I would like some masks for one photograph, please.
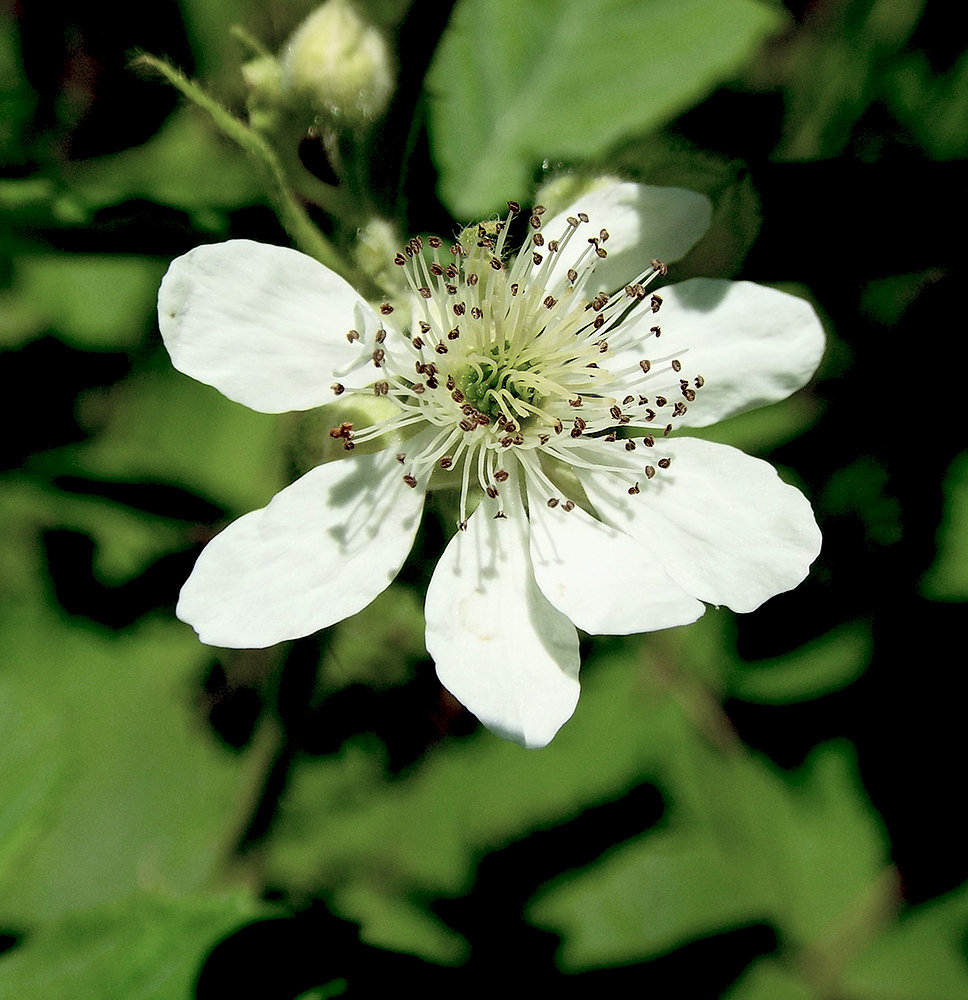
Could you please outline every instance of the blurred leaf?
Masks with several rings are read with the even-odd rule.
[[[843,687],[861,675],[868,665],[873,651],[873,643],[870,626],[861,620],[841,626],[785,656],[776,659],[744,664],[735,670],[729,680],[729,695],[746,701],[763,704],[789,704],[818,697]]]
[[[723,1000],[816,1000],[816,994],[802,979],[794,969],[786,967],[772,957],[759,960],[752,965],[735,986],[728,991]]]
[[[968,119],[968,53],[963,53],[947,73],[940,76],[933,74],[927,58],[923,52],[910,53],[899,62],[888,80],[887,90],[890,103],[899,120],[910,129],[919,143],[931,157],[944,160],[964,157],[968,151],[968,135],[965,130]]]
[[[169,897],[161,894],[139,893],[123,900],[73,914],[37,929],[13,952],[0,958],[0,998],[15,1000],[184,1000],[191,996],[200,965],[210,949],[226,935],[264,909],[242,895]]]
[[[627,651],[585,665],[579,710],[550,746],[535,754],[483,732],[467,740],[448,740],[431,749],[421,764],[408,772],[406,781],[385,782],[383,758],[372,738],[348,743],[331,759],[303,763],[295,772],[267,858],[268,879],[298,899],[323,893],[342,916],[359,922],[364,941],[449,963],[460,960],[467,945],[419,904],[419,900],[458,896],[470,888],[479,856],[526,835],[528,831],[564,822],[592,805],[615,799],[658,772],[670,746],[672,721],[660,685],[640,661],[637,643],[628,643]]]
[[[23,132],[34,110],[36,98],[23,73],[20,55],[19,39],[12,14],[14,9],[5,5],[0,10],[0,166],[20,163],[27,158]]]
[[[869,1000],[964,1000],[968,995],[968,964],[966,960],[965,943],[968,932],[968,887],[963,887],[943,898],[911,909],[892,927],[872,942],[851,968],[844,980],[844,993]]]
[[[327,649],[328,665],[323,679],[341,688],[353,683],[366,683],[378,689],[400,684],[410,678],[412,662],[425,657],[423,608],[421,599],[412,588],[393,583],[362,611],[339,623],[333,629],[332,640]]]
[[[11,819],[16,862],[0,871],[0,923],[15,926],[54,919],[73,910],[118,900],[141,888],[149,887],[177,893],[192,892],[207,883],[222,863],[223,839],[236,822],[250,767],[217,747],[192,699],[210,655],[185,625],[149,622],[134,632],[115,637],[67,620],[50,609],[39,549],[39,529],[57,515],[46,508],[43,493],[5,484],[0,496],[4,550],[4,599],[0,616],[0,644],[5,651],[4,684],[13,686],[14,697],[1,741],[9,750],[10,782],[0,786],[3,815]],[[18,776],[25,767],[33,768],[37,785],[27,793]],[[52,801],[48,789],[57,781],[56,799]]]
[[[145,199],[192,213],[202,228],[218,230],[224,227],[220,213],[263,200],[263,188],[242,151],[221,136],[202,114],[191,108],[181,108],[147,144],[103,159],[85,161],[75,167],[67,179],[73,192],[93,209],[117,204],[132,199]]]
[[[257,413],[222,396],[218,391],[193,380],[172,369],[167,356],[159,351],[155,357],[156,369],[137,372],[106,392],[92,391],[81,400],[79,414],[83,423],[100,429],[91,440],[36,456],[30,467],[51,476],[67,473],[112,481],[154,481],[184,486],[232,511],[243,512],[263,505],[286,483],[283,471],[284,461],[279,416]]]
[[[499,208],[508,199],[526,199],[534,171],[544,159],[580,159],[599,155],[625,137],[657,127],[696,102],[748,60],[765,37],[783,22],[776,8],[746,0],[723,4],[710,0],[620,0],[536,0],[524,11],[514,0],[463,0],[455,9],[428,76],[431,141],[440,176],[441,198],[458,218],[472,219]]]
[[[5,880],[7,871],[16,866],[39,832],[45,828],[48,816],[56,808],[67,766],[61,728],[54,712],[38,698],[27,693],[14,678],[0,676],[0,807],[0,885]]]
[[[161,262],[141,257],[117,256],[51,255],[22,256],[14,262],[16,278],[12,290],[0,293],[0,304],[7,316],[0,324],[0,337],[6,346],[16,346],[52,328],[64,342],[94,350],[110,350],[134,346],[142,340],[152,318],[158,285],[165,269]]]
[[[563,936],[559,960],[568,971],[621,964],[654,956],[703,935],[762,920],[773,921],[786,941],[803,945],[823,940],[871,890],[884,869],[884,845],[881,833],[862,797],[850,748],[829,744],[816,750],[792,781],[781,776],[768,763],[738,750],[725,754],[713,752],[694,731],[681,726],[668,750],[672,805],[667,827],[615,850],[593,868],[565,878],[541,895],[531,907],[531,920]]]
[[[968,601],[968,451],[959,454],[951,463],[944,478],[943,487],[945,498],[944,515],[937,537],[937,553],[934,561],[921,580],[921,593],[930,600],[943,601]]]
[[[903,533],[901,505],[897,497],[892,494],[889,474],[882,461],[868,455],[862,455],[845,467],[832,474],[824,488],[818,506],[829,514],[836,516],[852,516],[860,521],[864,529],[866,542],[873,546],[887,547],[899,543]]]
[[[142,628],[136,636],[109,638],[66,625],[49,614],[22,609],[14,622],[9,615],[0,623],[3,644],[29,696],[45,709],[19,720],[19,740],[34,753],[58,754],[58,745],[48,744],[51,714],[64,735],[60,744],[69,774],[55,809],[48,810],[30,851],[5,875],[0,901],[0,920],[9,925],[52,919],[78,908],[116,900],[143,886],[188,893],[206,884],[221,863],[222,840],[235,819],[246,777],[239,760],[223,755],[198,722],[192,722],[191,686],[209,656],[185,627],[168,625]]]

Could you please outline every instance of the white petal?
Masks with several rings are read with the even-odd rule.
[[[499,735],[529,747],[545,746],[573,712],[579,696],[579,658],[576,628],[546,600],[535,583],[528,552],[527,522],[520,499],[511,496],[518,488],[510,481],[503,490],[505,518],[495,519],[499,504],[485,497],[469,519],[467,531],[458,531],[447,547],[432,577],[426,600],[427,644],[442,684],[486,726]]]
[[[315,260],[294,250],[245,240],[200,246],[174,261],[162,281],[158,305],[159,327],[175,368],[220,390],[225,396],[264,413],[308,409],[332,400],[335,375],[358,359],[365,348],[346,339],[349,330],[372,334],[379,325],[375,314],[345,280]],[[365,385],[375,380],[375,369],[368,364],[358,370],[354,380],[337,379],[347,385]]]
[[[674,357],[681,361],[682,370],[663,386],[674,400],[679,398],[678,379],[701,375],[705,383],[676,426],[705,426],[740,412],[784,399],[803,386],[815,372],[824,350],[824,330],[811,304],[795,295],[752,283],[699,278],[661,289],[662,304],[657,314],[638,319],[635,330],[647,336],[650,326],[661,326],[660,339],[649,338],[641,350],[627,349],[606,363],[617,369],[636,366],[641,358]]]
[[[782,482],[771,465],[727,446],[690,438],[674,438],[656,443],[655,454],[670,457],[673,464],[650,481],[641,476],[639,495],[629,496],[625,482],[612,473],[575,470],[588,496],[602,519],[624,530],[640,541],[684,591],[708,603],[725,605],[739,612],[751,611],[771,596],[790,590],[803,580],[820,549],[821,537],[808,501],[797,489]],[[611,459],[641,473],[642,465],[616,453]]]
[[[589,216],[589,223],[580,225],[572,240],[551,270],[556,279],[561,278],[590,237],[598,237],[604,227],[610,238],[602,244],[608,256],[597,262],[595,273],[584,291],[590,297],[600,291],[612,291],[622,288],[647,269],[653,257],[668,263],[680,259],[704,234],[711,220],[711,203],[704,195],[681,188],[649,186],[626,182],[618,182],[594,190],[545,224],[543,230],[546,240],[559,238],[568,228],[567,218],[583,212]]]
[[[593,518],[578,506],[567,512],[559,505],[551,510],[540,498],[530,505],[530,550],[536,581],[549,601],[579,627],[590,633],[620,635],[657,630],[693,622],[704,613],[703,604],[686,594],[666,573],[643,546],[629,536]]]
[[[261,647],[312,633],[360,611],[390,584],[408,554],[419,523],[424,496],[423,488],[411,489],[404,484],[394,455],[388,451],[339,460],[317,467],[275,496],[265,508],[246,514],[228,526],[205,547],[182,591],[176,612],[179,618],[193,625],[204,643],[237,648]]]

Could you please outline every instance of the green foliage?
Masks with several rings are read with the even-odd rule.
[[[747,0],[724,4],[704,0],[596,2],[543,0],[528,5],[527,14],[510,0],[466,0],[458,5],[428,78],[432,139],[437,153],[442,201],[460,218],[476,218],[502,208],[505,200],[526,198],[534,173],[544,160],[580,161],[599,156],[628,136],[658,127],[702,98],[718,83],[740,69],[762,40],[783,22],[773,8]]]
[[[925,0],[811,2],[795,24],[778,3],[700,0],[459,0],[438,41],[428,35],[426,6],[360,2],[400,50],[396,103],[370,133],[329,121],[286,122],[279,107],[247,120],[243,46],[228,36],[236,21],[273,56],[314,3],[186,0],[178,5],[195,81],[163,64],[185,102],[151,110],[154,134],[125,140],[125,122],[97,120],[105,62],[83,5],[49,27],[28,20],[24,4],[0,5],[0,317],[6,462],[0,475],[0,929],[0,998],[183,1000],[214,947],[265,916],[324,916],[296,957],[310,966],[332,941],[340,963],[291,988],[311,1000],[372,990],[371,968],[388,967],[417,994],[493,992],[519,970],[490,967],[507,951],[534,984],[566,997],[597,992],[600,969],[616,976],[615,995],[718,995],[742,1000],[968,1000],[968,895],[947,804],[959,799],[965,751],[954,688],[968,583],[968,463],[956,393],[934,374],[960,315],[928,308],[962,264],[942,246],[912,264],[903,226],[920,211],[910,166],[965,156],[966,53],[932,49]],[[172,369],[156,334],[155,293],[169,258],[198,243],[235,236],[272,240],[303,225],[377,296],[392,291],[397,234],[490,215],[509,198],[561,209],[585,175],[607,174],[704,191],[715,204],[712,229],[668,279],[704,274],[784,281],[823,313],[830,345],[817,383],[792,398],[700,432],[797,470],[825,528],[825,548],[807,585],[742,619],[713,607],[693,626],[638,638],[583,637],[582,697],[576,715],[546,750],[529,752],[477,730],[437,685],[423,644],[423,588],[442,544],[438,519],[429,515],[404,573],[373,605],[314,640],[228,654],[202,646],[172,612],[193,552],[230,518],[262,505],[302,470],[340,454],[327,430],[345,419],[363,426],[381,400],[290,417],[254,413]],[[866,266],[880,249],[855,228],[843,238],[837,211],[802,217],[780,234],[757,180],[784,158],[897,170],[877,207],[897,229],[897,265]],[[716,987],[652,984],[653,971],[732,932],[764,925],[777,936],[772,954],[737,954]],[[73,157],[70,129],[90,126],[104,142],[86,160]],[[117,42],[119,62],[152,45],[151,32]],[[806,185],[785,190],[786,203],[822,204]],[[756,254],[759,239],[781,252],[775,269]],[[427,187],[426,154],[438,173],[440,203]],[[68,92],[77,111],[70,126],[56,112]],[[803,244],[821,248],[814,256],[782,256]]]
[[[121,901],[80,911],[45,925],[32,939],[4,962],[0,990],[0,998],[14,1000],[166,1000],[190,996],[200,960],[225,935],[260,913],[244,896],[170,896],[165,894],[141,892]]]

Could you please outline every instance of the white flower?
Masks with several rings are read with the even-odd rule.
[[[708,200],[688,191],[617,183],[594,191],[573,208],[546,222],[535,208],[521,253],[505,255],[506,224],[487,224],[463,247],[413,240],[397,258],[413,291],[413,329],[394,330],[389,304],[374,310],[342,278],[299,252],[243,240],[200,247],[174,261],[160,289],[160,328],[175,367],[254,409],[269,412],[314,408],[345,392],[376,394],[397,405],[393,417],[358,431],[344,425],[331,431],[349,448],[377,437],[406,443],[319,466],[279,493],[266,508],[242,516],[207,545],[181,594],[177,615],[194,626],[206,644],[258,648],[311,633],[360,611],[391,583],[411,548],[430,481],[450,476],[460,490],[458,527],[435,569],[426,598],[427,646],[443,684],[494,732],[529,746],[544,746],[571,715],[579,698],[577,626],[593,634],[626,634],[677,626],[699,618],[706,602],[745,612],[802,581],[820,548],[820,535],[807,500],[763,462],[726,446],[669,434],[673,427],[701,426],[790,395],[810,378],[822,354],[823,333],[811,306],[797,297],[750,283],[696,279],[650,292],[647,286],[698,239],[710,221]]]

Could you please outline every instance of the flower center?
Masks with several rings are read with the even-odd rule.
[[[607,230],[587,239],[578,253],[564,256],[588,216],[569,217],[564,231],[547,241],[542,230],[543,207],[534,208],[527,242],[517,257],[507,263],[503,251],[509,224],[519,207],[512,202],[507,220],[465,229],[450,251],[451,261],[441,256],[442,240],[429,237],[429,260],[421,238],[412,239],[394,261],[403,268],[412,293],[414,318],[411,333],[389,338],[384,327],[366,335],[351,329],[348,339],[360,342],[361,354],[350,370],[372,363],[377,377],[369,390],[396,402],[397,415],[356,432],[346,423],[330,432],[351,449],[358,442],[408,428],[407,434],[424,432],[414,453],[400,455],[405,483],[413,487],[437,468],[461,470],[461,526],[466,522],[467,495],[473,475],[481,489],[494,497],[507,477],[507,454],[515,455],[527,474],[547,492],[554,489],[544,470],[552,460],[569,465],[590,464],[578,446],[602,442],[603,460],[593,466],[627,474],[627,467],[609,462],[607,445],[635,451],[638,441],[655,448],[648,425],[656,422],[659,435],[667,435],[703,383],[701,376],[685,380],[679,358],[641,358],[642,346],[662,333],[650,315],[658,312],[662,299],[645,288],[667,269],[658,260],[621,291],[587,298],[582,293],[606,251]],[[659,457],[641,472],[649,480],[670,461]],[[627,437],[625,426],[646,426],[644,437]],[[394,309],[386,302],[380,312],[388,316]],[[345,388],[338,382],[332,387],[338,396]],[[638,482],[633,480],[628,492],[638,492]]]

